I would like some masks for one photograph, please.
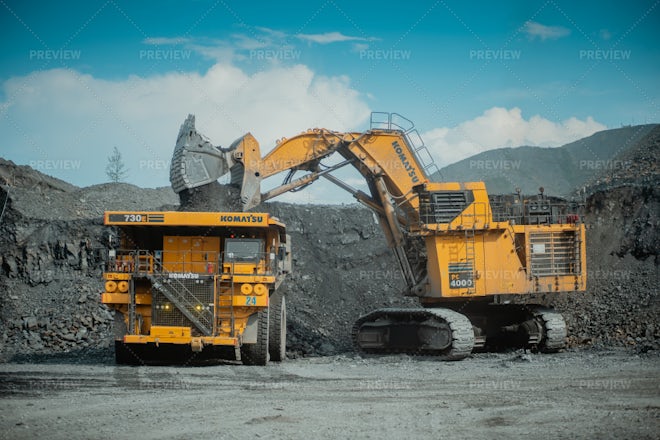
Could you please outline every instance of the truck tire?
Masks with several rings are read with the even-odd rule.
[[[250,365],[263,366],[267,365],[269,358],[269,308],[266,308],[258,312],[258,318],[257,341],[255,344],[243,344],[240,349],[241,353],[241,360],[244,365]]]
[[[275,293],[271,296],[270,311],[270,319],[269,346],[270,360],[276,362],[282,362],[286,357],[286,327],[287,323],[286,312],[286,305],[285,296],[281,293]]]

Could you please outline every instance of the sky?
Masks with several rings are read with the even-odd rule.
[[[243,2],[227,0],[169,1],[81,1],[47,2],[0,0],[0,132],[2,136],[0,156],[83,187],[108,181],[104,166],[116,146],[128,169],[125,181],[145,187],[169,186],[169,164],[179,127],[189,113],[196,114],[197,128],[217,146],[228,146],[233,140],[250,131],[260,143],[264,155],[278,140],[317,126],[340,131],[369,130],[371,112],[394,112],[413,122],[439,168],[492,148],[532,145],[553,148],[611,127],[660,122],[660,1],[528,1],[496,2],[422,1],[399,3],[365,1]],[[349,203],[352,198],[328,182],[321,181],[300,192],[281,196],[279,200],[324,203]],[[357,188],[366,189],[359,175],[344,170],[340,177]]]

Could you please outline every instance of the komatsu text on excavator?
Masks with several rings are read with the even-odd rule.
[[[315,128],[288,139],[282,139],[262,158],[259,144],[251,134],[244,135],[225,149],[217,147],[196,131],[194,116],[190,115],[181,126],[170,170],[170,178],[174,191],[179,192],[207,184],[229,173],[232,183],[240,188],[242,208],[246,212],[264,201],[286,192],[300,189],[322,177],[349,192],[377,216],[389,246],[396,256],[406,287],[404,294],[418,298],[422,307],[376,310],[359,318],[353,328],[354,344],[359,351],[367,353],[405,353],[431,355],[448,360],[464,359],[475,349],[493,349],[505,346],[524,347],[547,352],[557,351],[565,345],[566,327],[562,316],[551,309],[525,303],[523,296],[536,293],[583,292],[586,286],[585,229],[575,204],[543,195],[524,197],[520,192],[507,196],[489,197],[484,182],[431,182],[430,177],[438,171],[413,123],[398,114],[372,113],[370,129],[363,132],[339,132]],[[331,173],[344,166],[352,166],[363,176],[370,193],[355,190]],[[282,172],[287,173],[281,186],[261,192],[261,180]],[[327,167],[321,161],[336,155],[341,161]],[[297,172],[305,173],[302,177],[294,178]]]

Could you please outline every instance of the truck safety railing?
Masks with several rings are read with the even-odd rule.
[[[274,275],[280,272],[280,260],[275,253],[260,252],[249,256],[238,256],[229,252],[221,252],[222,274],[253,275],[266,275],[264,276]]]
[[[229,273],[228,266],[232,265],[231,273],[236,273],[267,276],[279,273],[280,269],[280,260],[275,253],[258,253],[249,258],[242,258],[212,251],[170,251],[133,249],[135,250],[114,250],[106,264],[106,271],[141,274],[174,273],[194,273],[212,275]]]
[[[218,256],[218,252],[208,251],[177,251],[147,250],[140,249],[126,250],[121,249],[119,250],[114,250],[114,255],[111,255],[106,264],[106,270],[113,272],[139,273],[182,272],[205,273],[211,275],[219,272]]]

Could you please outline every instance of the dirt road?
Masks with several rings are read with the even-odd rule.
[[[367,358],[344,356],[292,360],[262,368],[227,365],[193,368],[151,367],[118,367],[106,364],[0,364],[0,438],[15,439],[51,438],[74,439],[111,438],[154,439],[331,438],[416,439],[463,438],[467,439],[530,438],[570,439],[575,438],[657,438],[660,434],[660,356],[656,354],[633,355],[627,352],[579,351],[553,355],[507,354],[479,354],[460,362],[447,363],[403,357]]]

